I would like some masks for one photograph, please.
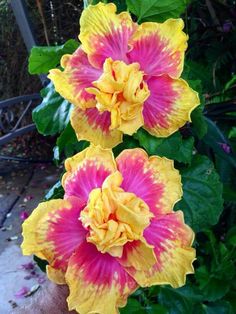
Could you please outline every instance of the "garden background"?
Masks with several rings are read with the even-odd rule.
[[[188,124],[179,131],[165,139],[156,139],[143,130],[139,130],[133,137],[126,136],[124,142],[115,149],[116,154],[126,147],[144,147],[148,153],[167,157],[175,160],[175,165],[181,171],[184,194],[183,198],[175,207],[184,211],[186,221],[196,232],[195,246],[197,250],[197,260],[195,264],[196,274],[189,277],[186,286],[176,289],[165,286],[139,290],[130,298],[127,306],[121,313],[168,313],[172,314],[197,313],[236,313],[236,273],[235,268],[236,254],[235,250],[236,242],[236,193],[235,189],[236,177],[236,159],[235,155],[236,141],[236,7],[235,1],[217,0],[195,0],[191,1],[177,0],[142,0],[115,1],[120,11],[128,8],[138,22],[149,21],[161,22],[168,18],[181,16],[185,23],[185,31],[189,36],[189,47],[186,54],[184,71],[182,77],[187,80],[192,88],[198,91],[201,99],[201,106],[194,110],[192,117],[192,125]],[[36,38],[40,46],[60,46],[56,48],[36,48],[32,50],[29,66],[29,71],[33,76],[28,73],[28,53],[24,45],[12,12],[6,1],[0,0],[1,29],[0,34],[0,78],[0,100],[28,93],[38,92],[42,87],[37,74],[46,74],[50,68],[54,68],[59,62],[61,55],[72,52],[78,47],[76,42],[79,31],[79,18],[84,5],[83,1],[65,1],[53,0],[49,1],[31,0],[26,1]],[[50,84],[42,91],[43,103],[34,110],[33,117],[39,132],[47,138],[42,138],[48,146],[44,153],[58,165],[62,163],[65,157],[69,157],[88,145],[85,141],[78,142],[69,122],[70,104],[56,93]],[[64,194],[59,181],[49,192],[45,198],[52,199]],[[32,133],[28,140],[32,144],[40,142],[37,133]],[[48,119],[41,119],[46,115]]]

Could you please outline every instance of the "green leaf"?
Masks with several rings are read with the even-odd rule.
[[[236,83],[236,75],[234,75],[226,84],[224,90],[225,91],[233,87]]]
[[[159,303],[164,306],[168,309],[168,314],[187,314],[194,313],[193,309],[194,309],[195,304],[199,303],[202,299],[202,296],[196,288],[186,285],[186,286],[181,288],[175,289],[168,287],[161,287],[158,297]]]
[[[50,83],[47,87],[43,89],[41,93],[42,97],[44,97],[42,103],[35,108],[32,115],[37,128],[39,133],[46,135],[54,135],[61,132],[67,125],[69,121],[70,115],[70,111],[72,106],[69,102],[64,99],[56,92],[52,83]]]
[[[214,276],[214,275],[209,273],[206,267],[207,266],[200,266],[196,271],[196,272],[195,276],[199,285],[199,287],[204,295],[206,297],[207,301],[216,301],[222,298],[229,291],[230,287],[230,282],[223,279],[219,279]]]
[[[201,105],[196,108],[195,108],[191,114],[191,116],[193,128],[195,132],[199,139],[201,139],[206,135],[207,131],[207,124],[204,118],[203,111],[204,107],[205,106]]]
[[[228,292],[231,285],[236,272],[233,261],[232,256],[232,250],[229,250],[226,245],[221,242],[219,243],[212,230],[208,229],[203,233],[208,237],[209,241],[207,241],[205,245],[201,245],[206,254],[205,261],[200,263],[202,265],[196,271],[195,276],[201,290],[204,295],[208,301],[214,301],[221,298]],[[213,258],[209,258],[210,255]]]
[[[209,305],[204,305],[204,309],[206,314],[233,314],[234,312],[232,307],[229,302],[223,300],[218,302],[207,304]]]
[[[69,122],[66,127],[57,139],[56,143],[56,147],[54,147],[54,159],[58,161],[61,157],[62,153],[64,153],[66,157],[69,157],[82,150],[86,148],[89,144],[87,141],[78,141],[77,137],[74,130]]]
[[[60,181],[58,181],[58,182],[54,184],[52,188],[49,190],[45,196],[45,200],[48,200],[46,201],[53,199],[63,198],[64,194],[64,190],[62,186]]]
[[[175,210],[179,209],[184,212],[185,220],[196,232],[203,230],[208,227],[217,223],[222,212],[223,208],[222,189],[222,185],[220,181],[217,172],[215,171],[213,163],[205,156],[195,155],[190,166],[182,169],[180,171],[182,179],[183,189],[183,198],[175,205]]]
[[[226,294],[225,299],[229,302],[233,309],[233,313],[236,313],[236,291],[235,289],[231,289],[227,295]]]
[[[66,145],[70,144],[74,144],[74,143],[78,142],[78,140],[74,130],[69,122],[64,130],[57,139],[57,141],[56,143],[59,148],[60,152],[66,147]]]
[[[215,155],[215,164],[217,171],[224,186],[223,189],[223,197],[225,201],[234,202],[236,202],[236,189],[235,191],[236,178],[234,174],[235,173],[235,169],[231,163],[229,163],[227,159],[222,157],[218,155]]]
[[[145,314],[145,310],[144,309],[141,305],[136,299],[130,298],[129,298],[126,306],[125,307],[125,308],[120,309],[120,313],[123,314]]]
[[[124,149],[128,149],[135,148],[139,146],[139,142],[131,136],[125,135],[124,135],[122,143],[113,148],[113,152],[115,156],[118,156]]]
[[[223,158],[236,168],[236,159],[233,153],[232,152],[228,153],[223,150],[222,145],[223,144],[229,145],[229,144],[223,133],[213,121],[205,117],[205,119],[207,123],[207,134],[203,137],[203,141],[206,145],[211,147],[216,154]]]
[[[46,267],[48,264],[49,263],[45,260],[43,260],[34,255],[33,258],[36,263],[41,270],[42,271],[45,273],[46,273]]]
[[[152,304],[147,307],[149,308],[146,308],[146,313],[149,314],[168,314],[168,313],[167,309],[163,306],[159,304]]]
[[[194,141],[193,137],[189,137],[188,139],[183,139],[180,133],[176,132],[167,138],[157,138],[151,135],[143,129],[139,129],[137,133],[133,135],[139,142],[142,147],[151,155],[155,155],[162,156],[184,163],[190,163],[192,158],[193,147]]]
[[[78,42],[72,39],[69,39],[65,44],[58,46],[48,46],[42,47],[38,46],[34,47],[31,49],[31,53],[29,59],[29,64],[28,69],[30,74],[46,74],[48,73],[50,69],[54,68],[59,65],[61,57],[65,54],[70,54],[72,53],[78,48],[79,44]]]
[[[200,96],[203,92],[209,92],[209,89],[212,89],[212,84],[211,65],[209,65],[201,64],[200,62],[196,62],[192,60],[188,60],[186,59],[185,61],[183,74],[182,75],[183,78],[189,82],[191,87],[194,88],[191,84],[194,82],[200,81],[201,83],[201,92]],[[198,88],[197,91],[199,91]]]
[[[229,138],[236,138],[236,127],[234,127],[230,130],[229,134]]]
[[[185,10],[187,6],[188,0],[127,0],[126,2],[129,10],[138,17],[138,22],[148,21],[157,22],[162,22],[169,18],[178,18]]]
[[[127,7],[126,0],[111,0],[108,2],[112,2],[116,4],[117,8],[117,12],[119,13],[123,11],[126,11],[127,9]]]
[[[226,235],[226,239],[225,239],[227,244],[232,246],[236,247],[236,226],[234,226],[230,229],[229,229]]]
[[[224,200],[228,202],[232,202],[236,203],[236,193],[235,188],[234,190],[231,186],[227,185],[224,184],[223,189],[223,196]]]

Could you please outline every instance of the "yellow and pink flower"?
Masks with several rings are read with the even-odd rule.
[[[193,109],[200,104],[198,96],[180,76],[183,69],[185,51],[187,47],[188,36],[183,32],[184,24],[182,19],[169,19],[163,23],[146,22],[140,25],[133,22],[128,12],[116,13],[116,5],[99,3],[95,6],[91,5],[83,11],[80,21],[80,33],[79,38],[82,44],[72,55],[64,55],[61,60],[61,65],[64,70],[54,69],[50,71],[49,77],[53,82],[57,91],[75,106],[71,116],[71,123],[76,132],[79,139],[84,139],[96,144],[110,148],[115,146],[122,141],[123,133],[131,135],[143,126],[148,132],[157,137],[167,137],[184,125],[187,121],[191,121],[190,115]]]
[[[47,272],[50,279],[59,284],[68,284],[70,291],[68,299],[69,310],[75,309],[80,314],[96,313],[107,314],[118,313],[118,307],[124,307],[127,301],[127,297],[139,287],[147,287],[159,284],[169,284],[173,287],[179,287],[184,285],[187,274],[193,273],[192,263],[195,258],[195,250],[191,247],[194,237],[194,233],[184,222],[182,211],[173,212],[173,206],[182,196],[181,178],[178,171],[174,168],[173,161],[155,156],[150,157],[141,149],[135,149],[125,150],[115,159],[111,150],[91,145],[90,147],[70,158],[65,161],[66,172],[63,177],[62,182],[65,192],[64,199],[51,200],[40,204],[23,224],[23,234],[24,240],[22,246],[23,253],[27,255],[33,254],[48,261]]]

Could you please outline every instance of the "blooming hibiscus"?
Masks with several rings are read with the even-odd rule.
[[[184,125],[187,121],[191,121],[190,115],[193,109],[199,105],[198,94],[192,90],[184,80],[179,78],[183,69],[184,57],[188,37],[183,31],[184,24],[182,19],[169,19],[163,23],[146,22],[140,25],[133,22],[128,12],[116,13],[116,5],[99,3],[95,6],[91,5],[83,11],[80,21],[80,33],[79,38],[82,44],[72,55],[64,55],[61,60],[61,65],[64,70],[54,69],[50,71],[49,77],[53,82],[57,91],[75,106],[71,116],[71,122],[79,139],[84,139],[105,147],[113,147],[122,141],[123,133],[131,135],[142,126],[151,134],[158,137],[167,137]]]
[[[90,147],[70,158],[65,161],[66,172],[63,177],[62,182],[65,192],[64,199],[51,200],[40,204],[23,224],[23,234],[24,240],[22,245],[23,253],[27,255],[34,254],[48,261],[47,272],[50,279],[59,284],[67,283],[70,290],[68,300],[69,310],[75,310],[82,314],[94,313],[107,314],[113,314],[118,313],[118,308],[126,305],[128,295],[135,291],[139,286],[146,287],[158,284],[169,284],[173,287],[182,286],[185,282],[186,274],[194,273],[192,263],[195,258],[195,250],[191,247],[195,233],[184,223],[182,211],[173,212],[173,206],[182,197],[181,177],[173,165],[173,161],[155,156],[150,157],[141,149],[134,149],[124,150],[115,160],[111,150],[91,145]]]

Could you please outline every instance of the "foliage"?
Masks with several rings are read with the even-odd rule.
[[[75,154],[75,153],[84,149],[88,146],[89,143],[85,141],[78,141],[75,133],[73,128],[71,126],[70,121],[57,139],[56,144],[54,148],[54,159],[59,162],[63,153],[67,157],[69,157]]]
[[[129,10],[138,17],[138,22],[150,21],[155,22],[162,22],[169,18],[175,18],[179,17],[180,14],[183,13],[186,8],[187,2],[186,0],[161,0],[163,1],[155,0],[127,0],[127,5]]]
[[[29,60],[29,70],[30,74],[46,74],[48,73],[50,69],[54,68],[59,65],[61,57],[65,54],[69,54],[74,52],[75,49],[79,46],[78,42],[72,39],[70,39],[64,44],[60,46],[45,47],[41,47],[37,46],[32,48]]]
[[[223,209],[222,189],[222,185],[219,180],[219,176],[215,170],[212,162],[207,157],[199,155],[195,155],[190,166],[181,168],[180,172],[181,174],[184,194],[180,202],[176,203],[175,209],[181,209],[184,213],[185,221],[193,228],[195,232],[201,231],[208,227],[216,224]]]
[[[142,147],[151,155],[155,155],[164,156],[171,159],[184,163],[190,163],[192,158],[194,140],[191,136],[186,139],[183,139],[180,132],[176,132],[170,136],[166,138],[157,138],[151,135],[141,128],[134,136],[139,142]]]
[[[71,107],[70,103],[62,98],[57,92],[56,93],[54,87],[51,82],[47,87],[44,88],[41,92],[43,99],[42,103],[34,109],[33,114],[33,119],[36,125],[39,132],[44,135],[53,135],[59,133],[64,130],[64,129],[69,122],[69,116]]]
[[[196,232],[195,245],[197,252],[197,260],[194,265],[196,270],[195,275],[189,277],[185,286],[177,289],[166,286],[158,286],[147,289],[139,289],[130,298],[126,307],[121,310],[122,314],[130,313],[189,314],[193,313],[208,314],[230,314],[236,312],[236,277],[235,268],[236,256],[235,252],[236,238],[235,220],[236,198],[235,188],[236,184],[236,156],[235,99],[236,78],[235,73],[236,43],[235,26],[232,18],[236,13],[232,1],[190,1],[154,0],[150,1],[116,0],[119,12],[127,8],[138,22],[150,21],[161,22],[168,18],[179,17],[182,12],[186,25],[185,30],[190,37],[184,70],[182,77],[188,81],[191,87],[200,93],[201,105],[192,112],[192,123],[187,125],[167,138],[155,138],[141,128],[134,136],[124,136],[124,142],[113,149],[116,156],[125,148],[142,147],[151,155],[155,154],[173,159],[181,174],[184,194],[182,200],[175,205],[175,209],[184,211],[186,221]],[[54,152],[55,161],[59,164],[66,158],[84,149],[89,144],[84,141],[78,141],[69,121],[70,104],[58,95],[50,83],[42,92],[43,101],[32,113],[39,132],[45,135],[58,135]],[[34,48],[31,52],[29,70],[33,73],[47,73],[50,68],[58,65],[61,55],[65,53],[72,53],[79,44],[69,40],[63,46]],[[59,182],[46,194],[46,200],[63,196],[63,190]],[[85,1],[85,5],[98,2],[98,0]]]
[[[58,182],[54,184],[52,188],[49,190],[45,196],[45,200],[47,201],[53,199],[62,198],[64,195],[64,191],[60,181],[58,181]]]

